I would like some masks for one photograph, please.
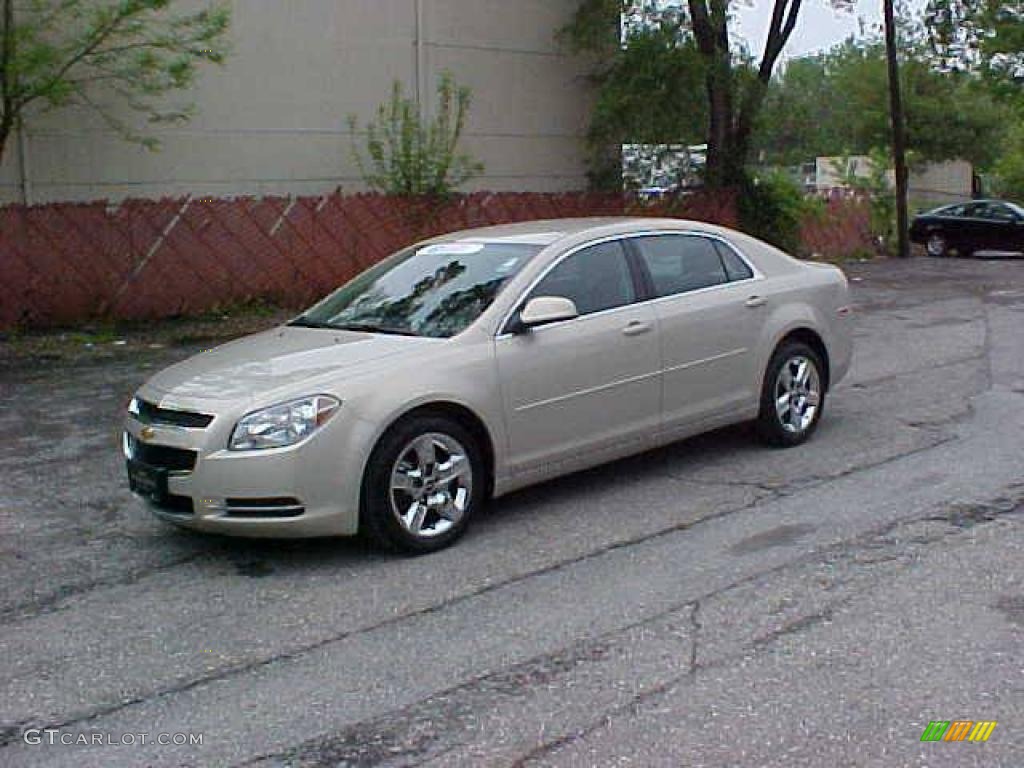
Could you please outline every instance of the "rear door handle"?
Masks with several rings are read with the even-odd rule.
[[[745,302],[745,306],[752,309],[764,307],[767,303],[767,301],[764,297],[760,296],[752,296]]]
[[[623,335],[628,336],[637,336],[648,332],[652,330],[652,326],[648,323],[638,320],[632,320],[622,331]]]

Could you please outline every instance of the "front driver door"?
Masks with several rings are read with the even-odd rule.
[[[558,296],[573,299],[581,316],[575,319],[544,326],[519,334],[501,334],[495,341],[509,440],[509,464],[512,475],[552,475],[604,455],[628,453],[654,433],[660,418],[660,353],[656,319],[650,305],[638,302],[641,284],[619,240],[591,245],[564,258],[534,287],[520,306],[534,296]]]

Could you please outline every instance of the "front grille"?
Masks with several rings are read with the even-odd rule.
[[[304,514],[304,508],[296,498],[255,498],[251,499],[237,498],[227,498],[226,503],[226,512],[229,517],[262,518],[287,518],[298,517]]]
[[[139,412],[137,418],[141,423],[156,425],[165,425],[203,429],[207,427],[215,419],[213,415],[177,410],[165,409],[138,398],[137,402]]]
[[[130,449],[133,459],[143,464],[156,468],[171,471],[193,471],[197,460],[197,451],[188,450],[159,445],[151,445],[132,438],[130,442]]]

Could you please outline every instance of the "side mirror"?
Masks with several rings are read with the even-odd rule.
[[[580,315],[574,301],[563,297],[539,296],[530,300],[519,314],[517,326],[518,324],[520,331],[557,322],[574,319]]]

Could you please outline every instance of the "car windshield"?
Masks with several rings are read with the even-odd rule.
[[[417,246],[397,254],[352,280],[291,323],[298,326],[444,338],[454,336],[467,328],[487,309],[508,281],[540,250],[542,246],[520,243],[459,241]]]

